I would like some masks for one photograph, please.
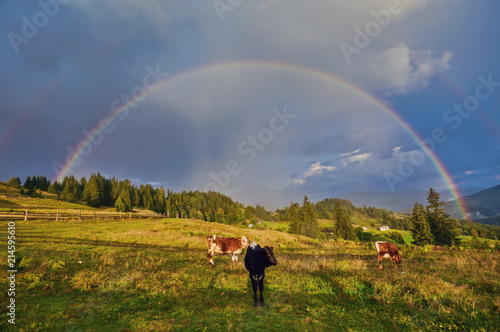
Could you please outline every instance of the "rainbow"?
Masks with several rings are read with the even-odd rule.
[[[325,80],[342,86],[347,88],[363,98],[383,111],[401,126],[415,141],[431,162],[449,189],[457,205],[458,211],[464,219],[467,213],[464,205],[462,201],[460,192],[455,185],[453,180],[449,172],[444,165],[437,157],[427,146],[424,139],[399,115],[393,110],[372,95],[352,84],[337,77],[318,70],[297,65],[278,62],[260,61],[239,61],[237,62],[224,62],[200,67],[171,76],[164,80],[148,88],[147,94],[151,93],[161,86],[166,86],[172,84],[180,79],[189,77],[197,74],[222,70],[247,68],[252,69],[258,68],[272,70],[280,70],[296,72],[300,74],[311,75],[318,79]],[[72,157],[59,172],[56,179],[59,183],[66,176],[82,153],[89,145],[94,136],[88,138],[81,144]],[[141,99],[134,98],[113,111],[107,118],[111,121],[127,110],[130,106],[143,100],[145,97],[141,95]],[[98,132],[101,128],[98,124],[91,132]]]

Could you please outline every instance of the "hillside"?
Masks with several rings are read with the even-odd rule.
[[[421,203],[426,201],[427,193],[425,190],[415,189],[405,189],[392,192],[388,191],[355,191],[340,197],[351,201],[356,206],[372,206],[377,208],[395,211],[407,210],[412,208],[415,202]]]
[[[500,185],[497,186],[463,197],[463,201],[469,212],[469,217],[479,223],[487,223],[487,218],[491,218],[500,216]],[[448,213],[453,216],[459,215],[454,201],[447,204],[446,208]]]
[[[356,206],[372,206],[378,208],[404,213],[410,213],[413,207],[415,202],[426,205],[427,203],[428,190],[411,188],[409,189],[400,189],[392,192],[390,191],[355,191],[345,195],[341,196],[341,198],[348,199]],[[482,190],[484,188],[473,187],[461,190],[462,195],[470,195]],[[449,190],[439,191],[441,200],[446,202],[453,198]]]
[[[262,206],[245,206],[220,193],[186,192],[177,193],[167,190],[167,196],[163,201],[165,206],[159,209],[165,211],[164,215],[177,216],[190,219],[212,220],[216,222],[246,227],[252,223],[252,227],[279,230],[286,232],[289,226],[290,208],[300,209],[300,204],[292,203],[289,207],[273,212],[266,211]],[[73,219],[100,218],[139,218],[150,217],[157,218],[162,216],[158,212],[141,206],[136,206],[123,216],[117,212],[115,207],[109,206],[92,207],[85,201],[68,202],[60,199],[57,194],[44,191],[37,190],[37,199],[21,194],[22,189],[17,189],[6,186],[5,182],[0,182],[0,216],[16,213],[20,219],[28,208],[30,213],[29,218]],[[333,218],[335,206],[338,202],[350,216],[352,225],[359,231],[376,233],[382,225],[390,226],[390,232],[382,236],[381,240],[386,240],[391,238],[401,241],[400,235],[392,233],[397,230],[407,242],[411,243],[411,225],[409,219],[405,216],[388,210],[371,207],[356,207],[349,200],[334,198],[329,198],[313,204],[319,221],[320,238],[327,237],[334,224]],[[480,237],[490,239],[500,238],[500,229],[496,226],[483,225],[474,223],[470,224],[461,222],[454,225],[459,235],[471,236],[471,227],[476,230]],[[373,239],[371,235],[359,232],[358,236],[366,241]],[[155,207],[159,207],[157,203],[146,204]],[[148,188],[141,185],[140,192]],[[137,202],[143,202],[140,194]],[[497,222],[493,219],[493,225]]]
[[[200,220],[171,218],[157,219],[106,219],[30,220],[0,219],[2,226],[0,236],[7,238],[8,222],[16,224],[16,281],[23,291],[16,293],[18,331],[101,330],[145,331],[204,330],[273,330],[280,331],[365,330],[374,331],[390,329],[420,331],[440,329],[479,330],[499,330],[497,298],[493,294],[498,294],[499,271],[495,264],[498,251],[469,249],[435,251],[432,246],[418,249],[405,245],[412,241],[409,231],[398,231],[404,239],[398,245],[403,256],[402,267],[397,270],[390,269],[388,260],[384,260],[385,271],[378,270],[373,240],[396,241],[390,238],[391,232],[378,232],[375,227],[381,220],[369,216],[345,200],[355,227],[369,227],[370,239],[365,242],[352,242],[314,239],[286,233],[287,223],[265,221],[249,230],[247,221],[230,225]],[[266,270],[265,289],[266,307],[254,309],[250,282],[243,264],[244,250],[238,263],[232,263],[228,256],[214,256],[215,268],[209,268],[206,258],[206,237],[209,233],[229,237],[245,236],[259,244],[273,246],[279,264]],[[1,197],[0,211],[29,209],[70,211],[88,209],[96,212],[105,207],[93,208],[81,204],[64,202],[49,198]],[[0,255],[0,287],[7,289],[7,255]],[[500,247],[500,242],[462,237],[464,245],[476,243],[486,248]],[[326,213],[335,200],[327,199],[318,206]],[[319,219],[320,228],[332,227],[332,220]],[[365,209],[370,214],[385,212],[377,209]],[[0,331],[6,328],[5,320],[0,322]],[[360,321],[368,312],[370,319]]]
[[[250,330],[287,331],[367,330],[371,331],[486,330],[500,330],[498,299],[500,273],[495,263],[498,253],[489,251],[411,250],[402,246],[403,263],[400,269],[393,270],[386,259],[383,263],[385,270],[378,270],[374,245],[349,242],[317,241],[305,237],[267,230],[254,230],[198,220],[175,219],[149,220],[143,219],[126,221],[113,220],[101,221],[86,220],[65,222],[41,221],[16,221],[16,236],[22,244],[16,253],[18,261],[16,281],[23,289],[16,293],[17,312],[16,329],[20,331],[60,331],[67,330],[120,331],[246,331]],[[229,237],[246,236],[260,244],[274,246],[278,265],[266,269],[265,290],[266,307],[254,308],[251,284],[243,264],[244,250],[238,263],[232,263],[229,256],[214,256],[215,267],[209,267],[206,257],[206,234],[216,234]],[[6,268],[0,271],[0,287],[7,289]],[[0,236],[6,237],[7,222],[2,222]],[[6,329],[6,319],[0,321],[0,329]],[[0,262],[5,268],[6,255],[1,255]]]
[[[150,212],[161,213],[171,217],[194,218],[207,221],[214,221],[219,223],[234,224],[243,222],[255,224],[259,221],[288,222],[290,218],[287,208],[273,212],[266,211],[264,207],[258,205],[254,207],[234,201],[228,196],[214,192],[184,191],[178,193],[142,185],[138,187],[131,185],[129,180],[106,179],[98,173],[91,176],[90,180],[83,179],[78,182],[74,177],[68,177],[60,184],[54,184],[46,183],[45,187],[53,189],[53,193],[45,191],[32,189],[37,185],[29,185],[29,189],[23,186],[16,188],[0,181],[0,211],[12,211],[23,212],[27,207],[32,212],[52,212],[56,210],[66,210],[75,213],[80,210],[93,211],[115,211],[117,197],[122,197],[130,206],[127,212]],[[350,201],[340,199],[328,198],[315,204],[315,209],[319,219],[329,219],[330,221],[320,223],[321,231],[332,227],[333,211],[336,203],[340,202],[343,208],[351,215],[353,223],[357,226],[374,230],[396,218],[394,213],[371,208],[364,211],[354,206]],[[108,206],[102,203],[96,204],[95,200],[89,199],[88,189],[91,185],[92,181],[104,184],[96,189],[96,197],[101,197],[98,201],[107,202]],[[299,203],[293,203],[297,210],[301,209]],[[31,198],[26,194],[29,190],[35,198]],[[31,179],[40,179],[34,175]],[[288,226],[278,226],[286,229]]]

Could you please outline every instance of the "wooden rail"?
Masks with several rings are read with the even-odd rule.
[[[52,219],[56,220],[79,219],[130,219],[153,218],[167,218],[167,216],[165,215],[154,213],[128,212],[102,212],[92,211],[62,212],[56,210],[53,212],[30,212],[28,208],[23,212],[0,212],[0,219],[24,219],[25,221],[31,219]]]

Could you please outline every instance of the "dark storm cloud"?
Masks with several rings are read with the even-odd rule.
[[[384,171],[396,171],[402,159],[420,148],[414,139],[392,118],[366,97],[343,84],[308,73],[249,63],[253,61],[282,62],[332,75],[372,94],[401,115],[425,138],[436,127],[445,127],[441,120],[444,109],[432,109],[433,100],[439,99],[439,105],[455,102],[449,95],[432,92],[437,88],[448,91],[433,80],[438,74],[456,70],[473,78],[491,73],[498,82],[500,76],[491,57],[482,60],[484,67],[476,68],[470,63],[463,69],[456,69],[478,49],[460,53],[449,44],[439,48],[434,40],[447,40],[447,25],[453,16],[441,15],[442,9],[463,12],[465,5],[451,7],[443,2],[401,0],[402,9],[362,47],[349,64],[339,45],[343,42],[356,45],[355,28],[364,29],[369,22],[377,22],[372,12],[381,13],[387,10],[387,1],[374,1],[369,5],[322,0],[313,3],[286,0],[246,1],[221,16],[210,1],[187,4],[184,0],[165,2],[48,0],[44,4],[60,4],[52,15],[38,3],[0,2],[0,51],[3,57],[0,66],[1,131],[0,138],[0,173],[5,181],[12,176],[43,174],[55,179],[54,163],[65,164],[69,149],[74,150],[103,119],[112,118],[113,129],[89,145],[87,153],[70,172],[80,177],[98,171],[109,175],[155,183],[178,190],[206,187],[211,182],[240,201],[273,205],[301,199],[305,193],[318,199],[356,189],[387,189]],[[494,93],[483,105],[492,122],[479,117],[465,121],[460,130],[447,132],[450,139],[436,148],[438,156],[457,175],[480,168],[494,170],[499,161],[488,150],[496,141],[494,122],[498,123],[498,115],[492,111],[500,93]],[[114,100],[126,105],[127,96],[140,89],[151,70],[161,71],[164,82],[146,91],[134,107],[116,117],[113,111]],[[406,187],[443,183],[432,164],[427,159],[398,185]],[[276,120],[276,111],[293,115],[287,123]],[[28,40],[13,46],[10,32]],[[247,61],[247,65],[209,66],[229,62]],[[29,29],[36,19],[39,24],[36,33],[26,36]],[[44,10],[48,21],[41,22]],[[490,131],[481,130],[490,123]],[[494,177],[491,171],[483,177]],[[467,91],[474,93],[474,84]]]

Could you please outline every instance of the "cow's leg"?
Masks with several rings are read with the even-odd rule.
[[[238,255],[237,255],[233,253],[232,256],[232,261],[234,262],[238,262]]]
[[[382,263],[383,257],[382,255],[379,255],[378,258],[379,269],[383,269]]]
[[[257,295],[258,281],[258,275],[251,275],[250,277],[252,284],[252,286],[254,294],[254,307],[258,307],[258,299]]]
[[[393,258],[392,257],[388,258],[390,259],[391,267],[391,268],[395,268],[393,266]]]
[[[213,254],[209,252],[207,255],[207,257],[208,261],[211,266],[214,266],[213,258]]]
[[[260,276],[259,284],[260,298],[260,304],[261,306],[265,306],[264,297],[263,298],[264,282],[264,274]]]

